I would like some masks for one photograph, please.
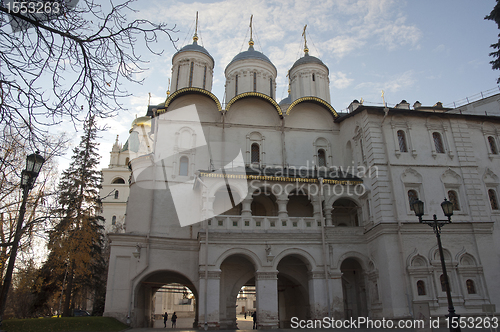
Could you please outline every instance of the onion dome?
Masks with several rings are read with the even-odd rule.
[[[151,117],[149,116],[143,116],[141,117],[137,117],[136,120],[135,118],[131,124],[131,130],[136,126],[140,126],[142,125],[147,126],[151,126]]]
[[[243,93],[252,92],[261,93],[274,99],[275,95],[277,69],[267,56],[260,52],[255,50],[253,46],[254,42],[250,38],[248,50],[240,53],[234,57],[232,61],[227,66],[225,71],[226,81],[226,97],[228,101],[236,96]]]
[[[291,97],[289,94],[287,97],[283,99],[279,102],[279,106],[286,106],[291,104]]]
[[[312,56],[310,56],[308,52],[305,52],[304,56],[296,61],[290,70],[291,71],[295,68],[301,65],[306,64],[318,64],[324,66],[326,69],[328,73],[329,71],[328,67],[321,61],[321,60],[316,57]]]
[[[276,70],[276,68],[274,65],[266,55],[260,52],[255,50],[253,46],[253,41],[251,41],[250,45],[247,51],[242,52],[235,56],[226,68],[226,72],[228,67],[229,67],[234,63],[238,61],[245,60],[255,59],[256,60],[260,60],[264,61],[268,63]]]
[[[170,88],[172,93],[183,88],[189,88],[193,87],[211,91],[213,78],[213,70],[215,63],[214,59],[206,49],[197,43],[198,37],[196,32],[193,37],[193,43],[185,46],[175,54],[172,59],[172,84]]]
[[[305,52],[304,56],[296,61],[289,71],[289,76],[291,91],[291,102],[303,97],[316,97],[330,103],[329,78],[329,69],[320,59],[309,55],[307,47],[305,47],[304,52]]]
[[[173,59],[179,54],[185,52],[190,52],[190,51],[194,52],[198,52],[202,53],[206,55],[212,60],[213,64],[215,64],[215,62],[213,58],[207,50],[203,47],[197,44],[198,37],[195,37],[192,44],[189,44],[180,49],[179,51],[174,54]]]

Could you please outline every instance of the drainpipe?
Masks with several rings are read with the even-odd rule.
[[[320,186],[319,202],[320,206],[320,217],[322,225],[321,228],[322,241],[323,253],[323,259],[325,275],[326,291],[327,300],[328,306],[328,317],[332,317],[331,312],[330,294],[329,285],[328,267],[327,260],[328,262],[327,255],[327,249],[325,237],[325,231],[326,223],[323,216],[323,207],[322,203],[323,193],[323,178],[318,178],[318,182]]]

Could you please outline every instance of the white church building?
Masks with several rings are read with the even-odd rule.
[[[290,90],[287,99],[276,101],[276,68],[267,56],[254,49],[252,39],[247,50],[235,56],[225,69],[225,105],[211,91],[215,60],[194,36],[194,42],[172,56],[172,91],[163,104],[149,107],[146,115],[135,120],[125,147],[115,142],[109,167],[104,169],[103,210],[111,245],[105,314],[137,327],[152,326],[156,303],[154,294],[165,285],[186,286],[193,295],[194,327],[215,329],[236,328],[240,289],[245,286],[254,289],[258,329],[290,327],[292,318],[309,319],[362,317],[396,319],[443,317],[449,311],[436,239],[432,228],[419,223],[410,203],[418,198],[425,203],[425,218],[445,218],[439,204],[446,198],[454,204],[452,223],[444,226],[441,235],[453,302],[457,313],[466,317],[485,315],[485,308],[500,307],[500,191],[500,94],[455,109],[445,108],[439,103],[428,107],[403,101],[394,107],[369,106],[353,100],[347,113],[337,113],[330,103],[329,69],[321,60],[309,54],[308,48],[288,71]]]

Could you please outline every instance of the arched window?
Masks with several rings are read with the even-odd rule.
[[[125,160],[125,164],[128,165],[129,163],[129,158],[128,156]]]
[[[251,146],[251,163],[259,163],[260,161],[260,148],[258,143],[253,143]]]
[[[470,279],[469,278],[466,282],[466,285],[468,294],[476,294],[476,291],[474,281]]]
[[[189,87],[192,87],[193,75],[194,66],[194,62],[191,62],[190,67],[189,82]]]
[[[116,219],[118,218],[114,215],[113,217],[112,215],[112,225],[115,225],[116,223]]]
[[[114,198],[117,199],[119,198],[119,191],[117,190],[115,190],[114,194]]]
[[[405,136],[405,132],[402,130],[398,130],[397,133],[398,140],[399,144],[399,148],[400,152],[408,152],[406,140]]]
[[[410,190],[408,190],[408,199],[410,207],[410,210],[414,211],[413,210],[413,202],[417,200],[418,200],[418,194],[416,190],[412,189]]]
[[[273,98],[273,82],[271,77],[270,80],[270,97]]]
[[[183,155],[180,159],[179,170],[179,175],[182,176],[187,176],[188,174],[188,165],[189,161],[188,157],[184,156]]]
[[[446,292],[446,287],[444,274],[441,274],[440,276],[441,290],[444,292]],[[451,286],[448,281],[448,285],[451,293]]]
[[[433,136],[434,143],[435,145],[436,153],[445,153],[444,147],[442,139],[441,134],[437,132],[433,132],[432,136]]]
[[[418,280],[417,283],[417,292],[419,296],[422,295],[426,295],[426,293],[425,282],[422,280]]]
[[[113,180],[112,183],[113,184],[125,184],[125,182],[123,178],[117,178]]]
[[[489,199],[490,201],[491,209],[494,210],[499,210],[498,202],[496,193],[494,189],[489,189],[488,192]]]
[[[257,76],[256,78],[257,73],[255,71],[253,74],[253,91],[256,92],[257,80]]]
[[[460,211],[460,207],[459,203],[458,196],[457,192],[453,190],[449,190],[448,193],[448,197],[449,201],[453,204],[453,210],[458,211]]]
[[[325,150],[323,149],[319,149],[318,152],[318,166],[326,166],[326,159]]]
[[[312,81],[315,81],[315,75],[313,72],[312,77]]]

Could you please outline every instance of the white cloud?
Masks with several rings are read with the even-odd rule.
[[[330,81],[336,89],[343,89],[351,85],[351,84],[353,80],[352,78],[347,78],[346,74],[339,71],[337,72],[331,72],[330,75]]]

